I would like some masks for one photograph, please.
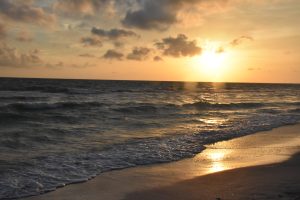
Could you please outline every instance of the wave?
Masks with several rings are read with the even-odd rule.
[[[253,102],[247,103],[213,103],[202,101],[201,101],[193,103],[185,104],[184,103],[183,107],[192,107],[200,109],[244,109],[257,108],[265,106],[267,104],[261,103],[251,103]]]
[[[42,86],[36,85],[32,85],[34,86],[18,87],[13,87],[5,88],[1,88],[1,91],[37,91],[51,93],[68,93],[70,90],[68,88],[53,86],[46,85]]]
[[[117,105],[121,107],[116,108],[112,109],[115,111],[124,113],[129,114],[139,114],[156,113],[160,111],[166,111],[166,110],[179,108],[179,106],[175,104],[153,104],[149,103],[147,104],[143,103],[141,104],[137,104],[129,106],[128,104],[123,104]]]
[[[104,103],[96,102],[60,102],[50,103],[46,103],[40,102],[42,103],[14,103],[3,106],[1,107],[3,108],[7,108],[20,111],[39,111],[55,109],[65,109],[70,108],[70,109],[74,108],[87,107],[100,107],[105,105]]]
[[[9,100],[24,101],[34,101],[47,99],[48,97],[30,96],[0,96],[0,100]]]
[[[9,121],[15,122],[14,121],[14,120],[18,120],[27,119],[27,116],[22,115],[18,113],[5,112],[1,112],[0,115],[0,125],[1,123],[5,123]]]
[[[149,105],[143,105],[139,106],[133,106],[117,108],[113,109],[113,110],[124,113],[143,113],[147,112],[147,113],[151,112],[155,112],[159,109],[155,106]]]
[[[130,114],[132,113],[135,114],[152,113],[156,113],[160,111],[164,111],[172,109],[189,109],[210,110],[214,110],[218,109],[223,110],[246,109],[252,109],[261,108],[261,112],[277,112],[277,111],[270,108],[271,109],[264,109],[264,107],[281,105],[282,106],[286,105],[287,106],[296,106],[300,105],[300,102],[282,103],[281,102],[275,103],[258,103],[254,102],[242,103],[212,103],[204,101],[198,101],[198,102],[183,104],[182,105],[178,104],[137,104],[129,106],[128,104],[118,105],[121,107],[117,108],[115,108],[112,110],[119,112]]]
[[[295,113],[299,113],[300,115],[300,108],[298,108],[290,110],[290,112]]]
[[[175,161],[184,158],[191,157],[205,149],[206,144],[238,137],[260,131],[267,130],[287,124],[296,123],[300,117],[293,117],[285,115],[270,117],[268,118],[264,115],[254,115],[247,120],[238,122],[230,128],[220,130],[204,131],[198,133],[165,137],[156,137],[140,139],[133,139],[120,143],[108,146],[100,151],[96,151],[56,155],[47,155],[35,158],[34,165],[27,164],[27,165],[20,164],[15,166],[15,170],[5,170],[1,172],[0,193],[0,199],[19,198],[39,194],[53,190],[64,185],[88,180],[103,172],[142,165]],[[18,190],[15,186],[16,181],[18,182]]]

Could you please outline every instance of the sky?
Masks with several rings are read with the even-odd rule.
[[[300,83],[300,0],[295,0],[0,0],[0,77],[64,78],[79,79],[155,80],[170,81],[242,82]]]

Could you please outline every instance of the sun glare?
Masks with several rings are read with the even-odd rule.
[[[197,71],[202,74],[206,76],[210,81],[218,81],[221,77],[223,73],[226,63],[225,63],[228,56],[228,53],[226,52],[221,48],[219,43],[215,42],[207,42],[204,46],[202,54],[194,58],[192,62],[193,62],[193,66],[197,68]]]

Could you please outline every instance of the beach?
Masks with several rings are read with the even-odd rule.
[[[112,171],[101,174],[92,180],[84,183],[70,185],[49,193],[28,198],[25,200],[49,200],[47,199],[67,200],[86,199],[91,200],[98,199],[113,200],[122,199],[126,200],[137,199],[300,199],[300,175],[299,171],[300,163],[300,124],[281,127],[226,141],[219,142],[206,146],[206,149],[194,157],[175,162],[137,167],[121,170]]]

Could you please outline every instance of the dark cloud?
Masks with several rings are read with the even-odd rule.
[[[126,15],[122,21],[122,24],[127,27],[132,27],[149,30],[149,29],[164,30],[168,29],[172,25],[179,22],[178,16],[179,12],[184,10],[188,5],[191,9],[189,11],[193,10],[197,12],[201,12],[195,8],[203,4],[210,4],[216,7],[221,7],[230,0],[137,0],[138,6],[139,4],[139,9],[127,11]]]
[[[243,41],[248,40],[253,41],[254,39],[250,36],[241,36],[231,41],[230,44],[232,46],[237,46],[241,44],[242,44]]]
[[[176,22],[177,22],[176,14],[179,7],[180,2],[177,0],[162,0],[158,1],[148,0],[147,0],[138,1],[141,3],[141,9],[134,11],[128,11],[123,21],[122,20],[123,25],[127,26],[128,27],[134,27],[142,29],[155,29],[162,30],[166,29],[172,24]]]
[[[30,33],[26,31],[22,31],[17,35],[16,40],[22,42],[29,42],[33,41],[33,39]]]
[[[90,46],[91,47],[101,47],[102,45],[101,39],[100,41],[98,38],[92,37],[82,37],[80,40],[81,43],[86,47]]]
[[[194,56],[200,54],[202,50],[201,48],[197,46],[197,44],[195,40],[188,40],[187,36],[183,35],[185,34],[180,34],[176,37],[170,37],[162,39],[162,41],[160,42],[155,43],[156,47],[161,50],[162,50],[164,55],[176,57],[185,56]]]
[[[85,53],[86,54],[81,54],[78,56],[82,57],[93,58],[97,56],[91,54]]]
[[[139,60],[137,61],[145,60],[151,51],[149,48],[143,47],[135,47],[130,54],[127,55],[127,59],[132,60]]]
[[[91,31],[91,33],[100,37],[105,38],[112,40],[116,40],[121,38],[132,37],[139,37],[135,32],[127,30],[121,29],[116,29],[106,30],[94,27],[93,27]]]
[[[16,21],[32,23],[43,25],[47,25],[52,24],[55,22],[55,16],[46,12],[45,10],[39,7],[36,7],[29,2],[24,1],[22,1],[1,0],[0,1],[0,16],[1,16],[8,19]]]
[[[158,61],[163,61],[163,59],[159,56],[155,56],[153,59],[153,61],[160,62]]]
[[[39,55],[39,51],[37,50],[33,50],[27,53],[21,53],[15,48],[9,47],[7,44],[3,43],[1,44],[0,45],[0,66],[3,67],[19,67],[17,68],[26,67],[31,67],[36,66],[42,64],[42,60]]]
[[[109,50],[103,55],[104,60],[105,59],[114,60],[122,60],[122,59],[124,56],[124,54],[119,52],[115,50],[111,50],[113,49]]]

